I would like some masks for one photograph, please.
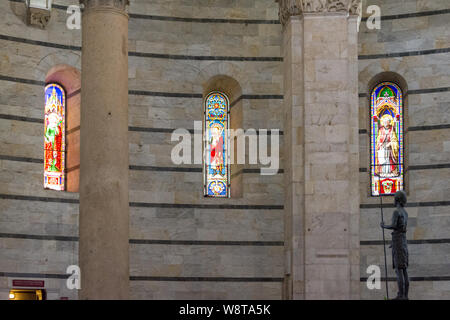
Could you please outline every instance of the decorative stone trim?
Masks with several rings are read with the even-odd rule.
[[[339,12],[345,12],[351,15],[359,15],[361,10],[361,0],[274,0],[279,3],[279,14],[280,22],[284,25],[288,20],[290,16],[300,15],[304,13],[316,13]]]
[[[27,5],[26,8],[26,20],[28,25],[36,26],[42,29],[44,29],[47,25],[50,19],[51,15],[51,4],[49,8],[32,7]]]
[[[112,7],[121,10],[125,11],[127,6],[129,5],[129,0],[80,0],[80,4],[83,5],[85,9],[93,8],[106,7]]]

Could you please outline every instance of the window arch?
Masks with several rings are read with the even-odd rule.
[[[66,101],[66,96],[64,88],[58,84],[54,83],[51,83],[45,86],[45,106],[44,129],[44,188],[56,190],[65,190],[65,152],[66,145],[65,141]]]
[[[230,139],[229,135],[230,113],[229,99],[224,93],[216,91],[207,94],[204,105],[204,195],[207,197],[230,197],[230,158],[229,151]]]
[[[403,96],[402,91],[399,86],[391,82],[383,82],[374,87],[371,93],[370,119],[370,154],[371,196],[388,195],[393,195],[396,191],[404,189],[404,115]]]

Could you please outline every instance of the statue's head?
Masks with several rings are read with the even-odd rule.
[[[406,204],[407,200],[406,192],[404,190],[400,190],[396,192],[394,198],[395,204],[399,203],[402,207],[403,206]]]

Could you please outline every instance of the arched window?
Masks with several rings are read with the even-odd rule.
[[[386,195],[393,195],[396,191],[404,189],[404,131],[403,98],[401,89],[396,84],[389,82],[383,82],[374,88],[371,95],[371,107],[370,111],[371,119],[371,129],[370,133],[371,139],[371,196]]]
[[[229,148],[229,132],[228,132],[230,120],[229,101],[227,96],[220,92],[211,92],[206,96],[204,114],[204,195],[208,197],[230,197],[230,171]]]
[[[44,188],[56,190],[65,190],[65,149],[66,145],[65,140],[65,124],[66,100],[65,91],[62,86],[52,82],[45,87],[45,108],[44,141]]]

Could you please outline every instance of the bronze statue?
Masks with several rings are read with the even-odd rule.
[[[407,229],[408,215],[404,207],[407,201],[406,193],[402,190],[395,192],[394,202],[397,209],[393,213],[391,225],[386,225],[382,222],[380,227],[387,229],[392,229],[392,257],[393,267],[395,270],[397,276],[398,292],[397,297],[393,300],[408,300],[409,280],[407,271],[408,265],[408,252],[406,235]]]

